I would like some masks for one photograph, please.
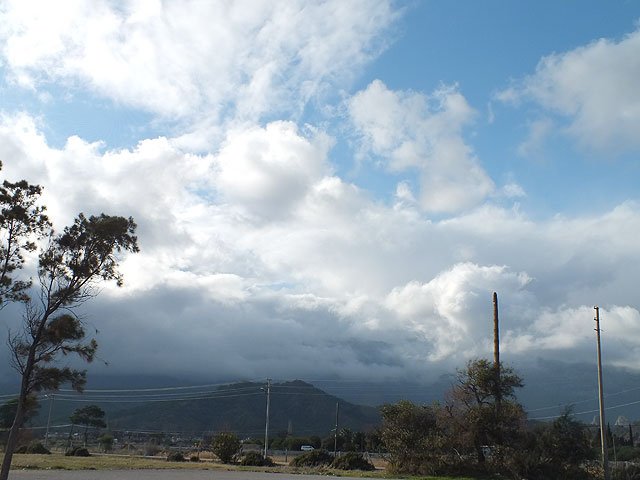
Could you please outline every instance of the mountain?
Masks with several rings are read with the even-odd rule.
[[[263,384],[246,382],[223,386],[199,399],[148,403],[116,412],[110,416],[110,425],[112,429],[180,431],[209,431],[232,430],[244,436],[255,436],[264,433],[266,408],[266,395]],[[356,430],[368,430],[380,423],[380,416],[376,408],[355,405],[328,394],[310,384],[300,381],[272,384],[270,403],[270,429],[274,432],[291,430],[294,435],[327,435],[335,425],[336,404],[340,403],[339,418],[340,428],[347,427]]]
[[[91,403],[101,406],[107,414],[109,427],[113,430],[177,432],[194,432],[231,430],[244,437],[264,435],[266,408],[266,395],[263,383],[244,382],[209,388],[171,387],[163,390],[128,392],[88,392],[83,395],[63,394],[56,398],[52,415],[52,424],[68,423],[68,417],[75,408]],[[328,435],[335,426],[336,406],[339,402],[339,428],[349,428],[353,430],[369,430],[380,424],[380,414],[376,408],[356,405],[332,396],[308,383],[297,380],[296,381],[272,384],[270,396],[270,432],[288,431],[297,436]],[[39,417],[33,421],[33,425],[46,425],[49,405],[46,401],[41,408]]]
[[[107,413],[108,421],[112,428],[154,430],[191,431],[217,430],[227,427],[249,435],[260,435],[264,430],[266,397],[261,388],[265,383],[240,383],[195,387],[212,379],[136,375],[108,377],[90,374],[86,393],[82,395],[60,392],[53,403],[43,399],[39,415],[32,424],[45,427],[50,406],[52,406],[51,425],[66,424],[72,411],[89,403],[99,404]],[[426,404],[442,400],[455,381],[455,375],[444,375],[429,385],[404,382],[377,382],[315,381],[315,386],[301,381],[276,383],[272,386],[270,423],[273,433],[288,429],[290,420],[294,435],[327,434],[335,425],[335,403],[340,401],[340,425],[357,430],[369,428],[380,421],[376,406],[405,399]],[[592,364],[574,363],[537,359],[525,366],[513,365],[518,374],[524,379],[525,387],[518,392],[518,400],[523,404],[531,419],[550,420],[571,404],[577,419],[590,424],[598,411],[596,366]],[[633,422],[640,419],[640,374],[636,371],[604,365],[604,384],[607,421],[614,424],[620,415]],[[0,394],[16,392],[15,385],[0,386]]]

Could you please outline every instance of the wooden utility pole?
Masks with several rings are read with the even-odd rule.
[[[493,309],[494,331],[494,357],[495,393],[495,418],[497,430],[497,439],[498,443],[502,443],[501,416],[501,395],[502,397],[501,380],[500,353],[499,332],[498,296],[496,292],[493,292]]]
[[[605,480],[610,480],[610,475],[608,461],[607,436],[605,418],[602,372],[601,351],[600,325],[599,312],[599,307],[594,305],[595,314],[597,346],[597,360],[598,378],[599,400],[600,435],[601,441],[601,454]]]
[[[499,404],[501,400],[500,375],[500,351],[499,328],[498,301],[497,293],[493,291],[493,306],[494,328],[494,364],[496,379],[496,403]]]

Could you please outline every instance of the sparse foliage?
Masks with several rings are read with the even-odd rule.
[[[333,468],[341,470],[357,470],[370,471],[375,470],[375,466],[360,453],[354,452],[348,452],[334,459],[331,465]]]
[[[432,475],[443,474],[479,474],[490,471],[501,472],[506,471],[504,457],[510,453],[510,449],[522,440],[525,429],[525,413],[515,399],[515,390],[522,385],[522,380],[509,368],[502,368],[499,382],[492,363],[485,360],[476,360],[469,363],[466,369],[458,372],[457,382],[449,393],[443,405],[437,404],[422,406],[405,401],[381,407],[383,421],[380,436],[390,456],[390,466],[395,472]],[[492,458],[488,468],[484,461],[487,454]]]
[[[290,466],[299,467],[311,467],[326,466],[330,465],[333,460],[333,457],[328,451],[320,449],[321,450],[313,450],[297,456],[290,462]]]
[[[5,402],[0,408],[0,429],[9,429],[12,425],[16,414],[18,403],[18,398]],[[28,422],[28,420],[37,414],[40,406],[35,397],[30,396],[26,398],[25,407],[25,411],[23,417],[23,424]]]
[[[90,452],[84,447],[75,447],[70,449],[65,452],[65,456],[87,457],[91,456]]]
[[[514,473],[532,480],[544,480],[548,478],[581,479],[589,478],[589,474],[584,469],[585,462],[594,458],[594,452],[590,446],[588,436],[583,425],[574,419],[568,408],[562,415],[549,424],[542,425],[528,434],[525,441],[518,450],[513,452],[509,469]]]
[[[457,383],[449,393],[445,407],[449,418],[449,436],[455,438],[457,444],[465,450],[475,451],[479,463],[484,463],[487,447],[493,448],[498,454],[501,449],[494,447],[512,443],[520,434],[524,426],[525,415],[521,405],[515,401],[515,389],[523,386],[522,379],[510,368],[501,365],[499,383],[495,373],[494,364],[484,359],[469,361],[466,369],[458,371]]]
[[[270,467],[276,465],[270,457],[265,457],[259,452],[255,451],[251,451],[244,454],[240,462],[241,466],[266,466]]]
[[[232,463],[236,459],[240,452],[241,448],[241,444],[239,439],[234,433],[228,432],[221,432],[214,436],[212,441],[211,448],[212,452],[219,458],[222,463]]]
[[[24,180],[16,182],[11,182],[5,179],[0,186],[0,309],[10,301],[28,301],[27,291],[31,285],[31,279],[16,279],[17,272],[24,267],[25,259],[25,254],[35,251],[37,247],[36,241],[46,235],[50,229],[50,224],[45,212],[45,207],[37,204],[42,191],[40,186],[30,184]],[[0,161],[0,171],[3,165]]]
[[[87,362],[93,361],[97,347],[95,339],[84,342],[85,333],[80,320],[72,314],[73,308],[97,294],[96,286],[99,281],[114,280],[118,285],[122,285],[122,277],[118,271],[118,252],[137,252],[136,226],[131,218],[115,217],[103,214],[89,217],[79,214],[73,224],[65,228],[62,234],[56,236],[51,233],[49,242],[39,255],[38,277],[40,289],[39,302],[26,301],[23,329],[11,336],[9,342],[12,364],[22,378],[16,415],[8,437],[0,480],[7,479],[19,429],[23,421],[27,396],[33,393],[44,390],[57,390],[64,382],[70,382],[74,389],[81,391],[86,381],[85,372],[68,367],[56,367],[56,362],[61,355],[75,354]]]
[[[542,453],[545,459],[552,463],[558,464],[562,463],[573,466],[579,466],[586,460],[593,458],[593,451],[590,446],[588,437],[582,424],[577,421],[572,415],[571,409],[568,409],[548,427],[541,429],[541,441]]]
[[[186,460],[184,456],[181,452],[175,451],[174,452],[170,452],[167,457],[167,461],[174,462],[185,462]]]
[[[429,459],[437,442],[436,412],[432,406],[417,405],[409,401],[404,400],[394,404],[386,404],[381,409],[383,421],[381,432],[381,438],[390,456],[389,461],[392,470],[397,472],[418,473],[424,473],[429,463]]]
[[[16,453],[29,454],[42,454],[47,455],[52,453],[40,442],[38,441],[32,441],[27,445],[23,445],[16,449]]]
[[[104,422],[105,412],[98,405],[89,405],[75,410],[69,419],[73,425],[81,425],[85,427],[83,434],[84,438],[84,446],[87,447],[87,438],[89,427],[98,429],[106,427],[106,423]]]
[[[113,449],[114,439],[113,435],[109,434],[110,433],[105,433],[98,438],[98,441],[104,452],[108,453],[109,452]]]

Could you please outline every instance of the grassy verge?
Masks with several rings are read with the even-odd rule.
[[[158,458],[100,455],[93,455],[89,457],[70,457],[54,453],[49,455],[15,454],[12,463],[12,469],[45,469],[78,470],[155,469],[211,469],[222,466],[209,462],[196,463],[192,462],[168,462],[163,458]]]
[[[232,470],[247,471],[261,471],[277,473],[331,475],[342,477],[371,478],[406,478],[412,480],[476,480],[470,477],[403,477],[396,475],[392,475],[384,471],[367,472],[355,471],[345,471],[322,468],[295,468],[284,465],[278,465],[274,467],[244,467],[233,465],[224,465],[210,461],[190,462],[169,462],[162,458],[137,457],[106,455],[93,455],[89,457],[67,457],[62,454],[55,454],[48,455],[14,454],[12,465],[12,470],[30,469],[57,470],[117,470],[160,469]]]

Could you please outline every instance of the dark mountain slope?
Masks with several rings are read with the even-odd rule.
[[[115,411],[109,417],[111,429],[136,430],[154,430],[184,432],[232,430],[244,436],[260,435],[265,431],[266,395],[263,384],[251,383],[240,383],[220,387],[214,391],[204,393],[201,398],[190,400],[164,401],[150,402]],[[340,402],[340,428],[346,427],[355,430],[369,430],[380,422],[379,413],[375,408],[355,405],[332,396],[302,381],[296,381],[271,385],[270,428],[272,432],[285,431],[291,427],[293,435],[327,435],[335,424],[336,403]]]

